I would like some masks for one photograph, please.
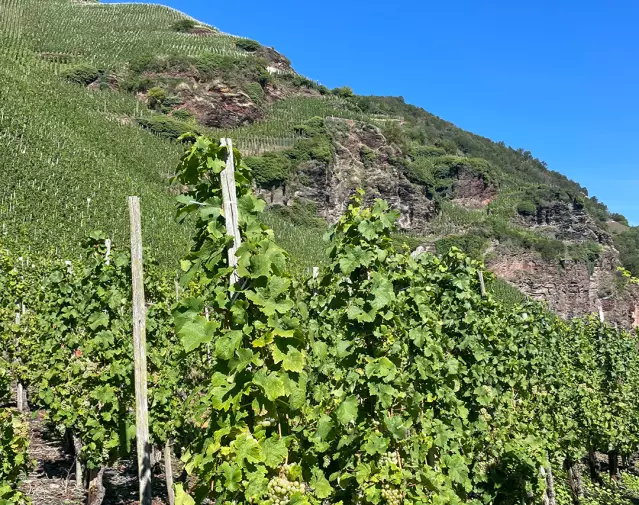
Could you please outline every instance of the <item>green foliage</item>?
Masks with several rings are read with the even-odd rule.
[[[254,40],[246,39],[238,39],[236,42],[236,46],[240,49],[249,52],[254,52],[260,49],[260,44]]]
[[[148,90],[147,95],[147,102],[150,108],[156,110],[161,109],[163,103],[167,98],[166,91],[162,88],[156,86]]]
[[[622,265],[636,277],[639,276],[639,227],[634,227],[614,236],[614,244],[619,252]]]
[[[248,157],[245,161],[247,166],[251,169],[254,179],[259,186],[268,188],[281,185],[287,181],[289,177],[291,169],[291,161],[285,153],[278,152],[267,153],[260,157]]]
[[[377,158],[376,152],[369,148],[365,145],[360,146],[360,159],[364,165],[365,168],[369,168],[373,166]]]
[[[137,121],[140,126],[163,138],[174,140],[178,139],[184,135],[191,132],[197,132],[193,125],[173,118],[159,115],[155,115],[147,118],[143,117],[137,118]]]
[[[91,65],[83,64],[71,67],[63,71],[60,75],[66,80],[75,84],[86,86],[92,83],[98,79],[100,75],[100,71]]]
[[[616,222],[621,224],[625,226],[630,226],[629,222],[625,216],[619,213],[612,213],[611,215],[610,213],[610,218]]]
[[[273,233],[257,221],[265,203],[252,196],[250,173],[241,163],[237,152],[236,178],[242,244],[237,252],[239,282],[231,282],[232,270],[225,259],[232,240],[227,233],[222,215],[219,173],[225,168],[227,149],[200,136],[186,153],[177,171],[176,181],[193,189],[178,198],[180,219],[194,214],[196,230],[192,250],[182,262],[183,282],[197,281],[202,287],[201,295],[183,300],[175,311],[177,332],[187,352],[205,353],[209,343],[214,354],[210,375],[198,397],[202,403],[205,423],[184,457],[187,471],[197,475],[196,502],[210,496],[221,501],[234,499],[237,503],[264,502],[274,490],[268,482],[284,477],[288,465],[302,457],[298,440],[292,435],[298,428],[296,411],[303,406],[307,379],[305,368],[306,341],[292,294],[292,282],[286,268],[286,254],[273,242]],[[304,491],[291,494],[298,503],[307,503]],[[211,321],[202,312],[217,314]]]
[[[172,30],[177,32],[184,33],[190,33],[196,26],[196,22],[191,19],[182,19],[172,24]]]
[[[511,307],[523,304],[526,300],[526,296],[518,289],[500,278],[495,277],[488,285],[487,289],[497,301],[507,307]]]
[[[183,109],[176,109],[171,112],[171,116],[178,119],[179,121],[191,123],[194,119],[194,115],[187,109],[185,108],[181,108]]]
[[[262,104],[265,96],[263,87],[257,82],[253,82],[246,85],[246,92],[249,97],[257,104]]]
[[[345,98],[346,99],[354,97],[354,94],[353,89],[347,86],[343,86],[343,87],[334,88],[331,93],[341,98]]]
[[[68,265],[60,265],[52,271],[46,280],[46,288],[42,290],[38,303],[40,310],[41,346],[36,363],[48,363],[47,367],[37,366],[33,380],[39,390],[38,401],[47,408],[51,419],[54,423],[74,432],[83,442],[80,457],[89,469],[101,468],[128,452],[128,438],[135,423],[131,413],[134,402],[133,367],[130,258],[127,253],[106,246],[106,236],[95,231],[85,242],[86,253],[84,266],[80,271]]]
[[[537,205],[533,202],[529,200],[521,201],[517,206],[517,211],[520,215],[528,217],[537,215]]]
[[[406,168],[406,174],[409,180],[425,186],[431,196],[451,196],[454,183],[462,174],[467,173],[472,176],[481,179],[486,187],[495,183],[494,171],[488,162],[482,159],[476,158],[468,158],[453,156],[427,157],[422,156],[409,163]]]
[[[33,466],[28,457],[29,438],[28,425],[17,412],[3,407],[0,411],[0,503],[4,505],[27,505],[32,502],[17,488],[19,484]]]
[[[456,248],[462,251],[474,259],[480,259],[482,256],[488,245],[488,239],[479,232],[470,232],[464,235],[446,237],[437,241],[435,244],[437,254],[442,255],[447,254],[451,248]]]

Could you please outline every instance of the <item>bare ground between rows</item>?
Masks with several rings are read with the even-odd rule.
[[[85,493],[75,491],[75,462],[73,457],[65,452],[62,437],[46,420],[43,412],[36,412],[30,419],[30,457],[35,463],[35,467],[23,484],[22,489],[32,500],[34,505],[83,505],[86,501]],[[106,493],[103,505],[132,505],[138,503],[138,489],[136,463],[130,460],[123,460],[105,471],[104,482]],[[153,505],[167,505],[166,485],[163,473],[153,474]]]

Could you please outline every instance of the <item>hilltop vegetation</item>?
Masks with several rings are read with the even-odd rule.
[[[0,64],[0,133],[4,147],[0,160],[8,169],[0,209],[4,234],[31,247],[75,253],[77,243],[86,230],[99,228],[118,239],[125,237],[124,196],[135,193],[143,196],[145,241],[160,251],[164,265],[182,255],[186,238],[171,220],[172,205],[167,185],[181,148],[174,140],[189,130],[216,137],[229,136],[245,154],[259,187],[266,193],[285,195],[270,199],[285,208],[272,208],[267,215],[281,242],[287,245],[300,269],[324,262],[323,245],[317,241],[323,226],[315,217],[334,219],[357,184],[366,186],[368,177],[360,177],[357,183],[335,179],[333,167],[348,158],[367,171],[391,170],[401,182],[396,194],[400,205],[407,190],[414,195],[402,211],[402,240],[414,245],[425,243],[442,252],[454,244],[478,259],[501,249],[531,251],[552,262],[579,261],[592,270],[602,254],[612,246],[610,222],[624,223],[624,216],[614,216],[584,188],[548,167],[526,150],[512,148],[464,131],[398,97],[362,97],[346,86],[331,90],[294,72],[288,58],[249,39],[230,36],[166,7],[137,4],[106,5],[66,0],[2,0]],[[638,274],[637,255],[632,229],[615,238],[623,265]],[[293,208],[304,209],[309,219],[295,221]],[[366,143],[377,134],[382,140],[371,146]],[[423,217],[411,219],[417,205]],[[354,145],[340,145],[346,134]]]

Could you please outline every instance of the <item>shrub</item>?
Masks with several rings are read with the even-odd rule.
[[[190,33],[196,26],[196,21],[189,19],[182,19],[182,20],[175,22],[172,26],[173,31],[184,33]]]
[[[377,158],[376,152],[369,148],[365,145],[362,145],[360,149],[360,158],[365,168],[369,168],[373,165]]]
[[[90,65],[82,64],[71,67],[63,72],[62,72],[61,76],[70,82],[86,86],[96,81],[100,77],[100,72],[97,68]]]
[[[311,160],[316,160],[327,164],[332,162],[333,158],[333,151],[330,141],[327,136],[323,135],[311,138],[299,140],[292,149],[288,151],[290,157],[299,162]]]
[[[309,138],[321,135],[325,135],[326,133],[325,123],[323,118],[317,116],[311,118],[295,128],[295,132],[300,135],[302,135]]]
[[[254,52],[260,49],[260,44],[254,40],[246,39],[240,39],[236,41],[236,47],[242,50],[249,52]]]
[[[149,118],[137,118],[138,124],[144,128],[149,130],[159,136],[164,138],[176,140],[183,134],[191,132],[198,133],[191,125],[169,117],[157,115]]]
[[[256,82],[251,82],[246,87],[246,93],[251,99],[254,103],[259,104],[263,103],[264,97],[264,92],[263,88],[260,84]]]
[[[520,215],[529,217],[536,215],[537,211],[537,205],[533,202],[529,200],[521,201],[517,206],[517,211]]]
[[[405,174],[410,181],[419,184],[425,185],[430,187],[434,185],[435,180],[433,175],[434,167],[432,161],[427,158],[420,158],[408,164],[405,170]]]
[[[332,93],[337,96],[343,98],[350,98],[354,97],[354,94],[353,89],[347,86],[342,86],[344,87],[339,87],[332,90]]]
[[[194,116],[192,112],[187,109],[183,108],[184,109],[178,109],[171,112],[171,116],[174,118],[178,119],[178,120],[187,122],[193,120]]]
[[[252,170],[254,178],[258,186],[269,188],[278,186],[286,182],[289,177],[291,169],[291,161],[283,152],[271,152],[259,157],[249,157],[245,159],[246,165]]]
[[[142,92],[146,92],[150,89],[155,85],[155,81],[149,77],[143,76],[144,77],[136,76],[131,76],[120,82],[119,86],[121,90],[134,93]]]
[[[413,146],[410,153],[412,157],[418,158],[419,157],[435,157],[444,156],[447,154],[446,150],[440,147],[431,146],[425,145],[427,146]]]
[[[157,86],[150,88],[147,94],[147,103],[150,108],[155,109],[160,108],[167,97],[166,92],[163,88]]]
[[[465,235],[451,236],[438,240],[435,244],[437,255],[443,255],[448,253],[452,247],[456,247],[475,259],[480,259],[489,244],[487,238],[480,233],[475,232],[471,232]]]
[[[614,244],[619,252],[622,265],[634,275],[632,276],[639,276],[639,228],[630,228],[614,237]]]

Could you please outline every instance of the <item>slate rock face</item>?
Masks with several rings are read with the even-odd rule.
[[[607,321],[627,329],[639,326],[639,287],[621,282],[617,272],[618,254],[613,248],[606,248],[590,270],[586,263],[574,261],[564,261],[560,263],[542,258],[533,252],[510,251],[497,246],[486,266],[499,277],[505,280],[533,299],[544,300],[548,303],[549,308],[560,316],[568,319],[598,312],[601,306]]]
[[[306,162],[299,166],[293,179],[287,186],[261,191],[268,203],[288,205],[295,199],[311,201],[316,205],[320,215],[330,223],[336,222],[346,209],[350,198],[359,187],[366,191],[365,199],[369,203],[378,198],[386,199],[390,206],[400,211],[399,227],[417,231],[425,229],[427,222],[436,214],[436,204],[427,197],[424,187],[412,183],[406,178],[400,167],[394,165],[390,162],[395,153],[377,127],[354,121],[337,119],[326,119],[326,125],[334,148],[334,159],[330,164],[314,160]],[[365,160],[362,155],[364,147],[368,155]]]

